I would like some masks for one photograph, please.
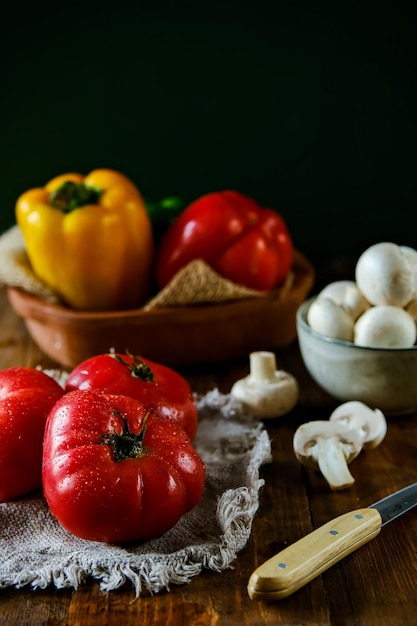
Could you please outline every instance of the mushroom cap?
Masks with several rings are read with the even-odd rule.
[[[342,423],[337,421],[323,420],[314,420],[305,423],[298,427],[293,438],[293,445],[294,451],[298,460],[313,467],[317,465],[316,446],[318,440],[334,440],[340,442],[344,449],[346,461],[349,462],[355,458],[360,452],[362,448],[362,439],[358,429],[348,428]]]
[[[416,324],[417,322],[417,297],[416,297],[407,305],[405,309],[411,316],[414,320]]]
[[[354,343],[361,346],[374,347],[389,347],[387,348],[399,347],[403,348],[410,347],[415,344],[417,333],[416,325],[412,316],[404,309],[400,307],[389,305],[378,305],[368,309],[359,317],[354,326]]]
[[[417,250],[409,246],[400,246],[400,250],[405,256],[409,263],[410,268],[412,273],[413,280],[414,282],[415,296],[417,296]]]
[[[381,443],[385,436],[387,431],[387,423],[384,414],[378,409],[372,409],[360,401],[349,401],[340,405],[334,410],[330,416],[329,421],[334,422],[338,422],[347,428],[352,428],[359,431],[361,437],[365,448],[372,449],[376,447]]]
[[[359,316],[363,314],[371,305],[359,289],[355,283],[354,286],[348,286],[346,289],[343,305],[345,309],[349,311],[355,322]]]
[[[239,400],[248,412],[255,417],[262,419],[279,417],[287,413],[293,409],[297,402],[299,397],[299,388],[298,383],[294,376],[281,370],[277,370],[275,374],[274,381],[259,382],[250,375],[235,382],[232,387],[230,392],[232,396]]]
[[[343,304],[347,287],[356,287],[356,283],[352,280],[338,280],[328,284],[319,292],[318,297],[329,298],[338,304]]]
[[[307,315],[307,321],[311,328],[315,331],[326,336],[352,342],[353,336],[353,332],[354,320],[345,308],[329,298],[318,297],[310,306]]]
[[[410,260],[410,254],[402,250],[400,246],[390,242],[381,242],[370,247],[360,255],[355,268],[355,276],[357,285],[368,301],[374,305],[388,304],[403,307],[414,297],[416,285],[414,274]]]
[[[330,283],[321,290],[318,296],[320,298],[328,298],[332,300],[337,304],[341,306],[356,320],[370,305],[354,281],[350,280],[341,280]]]
[[[288,413],[297,403],[299,395],[299,388],[297,380],[290,373],[276,369],[276,358],[274,352],[264,351],[250,352],[250,374],[234,383],[231,389],[231,395],[241,402],[245,409],[254,416],[262,419],[278,417]]]

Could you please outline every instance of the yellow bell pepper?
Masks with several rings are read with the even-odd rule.
[[[24,239],[27,253],[34,273],[55,291],[67,306],[80,310],[100,311],[130,309],[142,305],[150,290],[154,245],[152,227],[142,196],[134,184],[124,174],[108,169],[97,169],[86,176],[76,173],[63,174],[54,178],[42,188],[29,189],[19,197],[16,204],[16,219]]]

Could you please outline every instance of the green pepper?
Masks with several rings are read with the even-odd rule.
[[[183,198],[176,196],[170,196],[156,202],[154,201],[145,200],[145,204],[152,226],[154,238],[156,242],[160,240],[163,234],[171,224],[185,208],[186,204]]]

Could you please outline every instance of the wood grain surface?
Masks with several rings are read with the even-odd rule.
[[[292,448],[292,437],[299,424],[315,419],[327,419],[338,403],[319,390],[305,370],[295,341],[291,346],[276,353],[278,366],[294,374],[299,381],[301,393],[298,405],[289,415],[265,423],[272,441],[273,461],[261,468],[265,484],[261,492],[260,507],[254,521],[250,539],[233,564],[233,568],[220,574],[206,570],[186,585],[173,587],[168,591],[136,599],[131,587],[108,593],[101,592],[97,583],[88,582],[76,590],[40,590],[5,588],[0,591],[0,625],[105,625],[186,626],[269,626],[274,625],[297,626],[412,626],[417,623],[417,512],[412,511],[382,529],[378,536],[289,597],[268,604],[249,599],[246,585],[253,570],[277,552],[332,518],[355,508],[367,506],[394,491],[417,481],[417,414],[389,418],[387,437],[377,449],[359,454],[350,467],[356,481],[352,488],[332,493],[321,476],[304,468],[296,461]],[[10,308],[5,291],[0,292],[0,368],[19,365],[52,367],[55,363],[42,354],[29,338],[23,323]],[[200,393],[216,387],[226,394],[235,380],[247,374],[249,369],[248,358],[235,361],[181,370],[194,390]]]

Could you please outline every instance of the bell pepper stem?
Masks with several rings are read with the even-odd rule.
[[[83,183],[75,183],[71,181],[66,181],[56,189],[50,193],[49,200],[50,205],[64,213],[68,213],[83,206],[97,203],[102,193],[102,191],[96,188],[87,186]]]

